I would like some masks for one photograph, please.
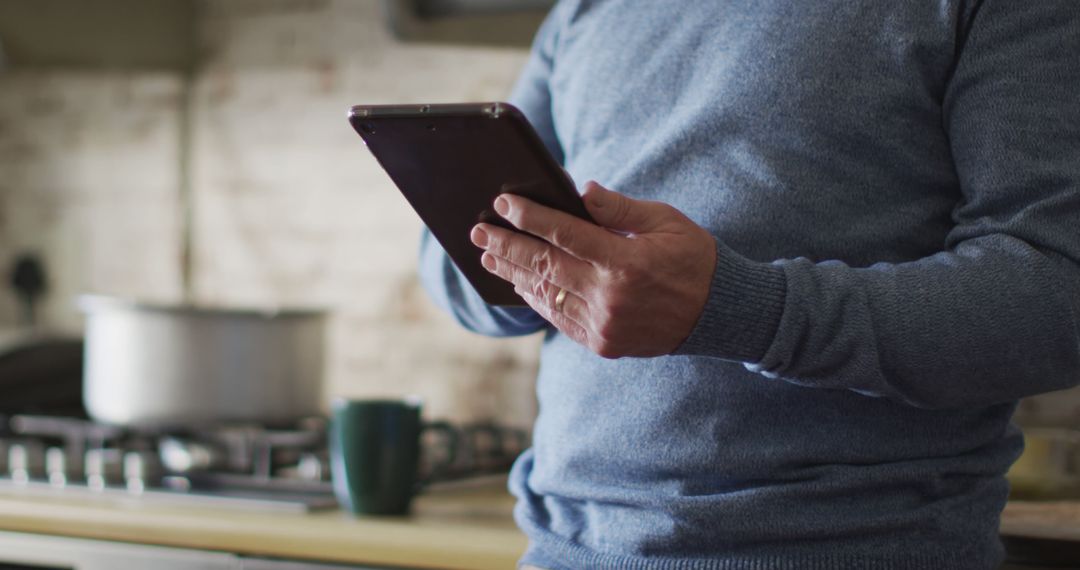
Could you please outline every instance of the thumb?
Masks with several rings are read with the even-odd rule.
[[[595,181],[588,181],[585,186],[583,197],[586,209],[598,225],[621,232],[636,233],[641,233],[649,230],[659,222],[661,213],[656,211],[653,203],[629,198],[617,192],[612,191],[605,188]]]

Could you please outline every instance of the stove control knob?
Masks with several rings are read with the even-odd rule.
[[[321,481],[325,479],[329,472],[324,460],[318,455],[314,453],[305,453],[300,455],[296,471],[299,478],[306,481]]]
[[[13,481],[20,484],[25,484],[44,475],[45,469],[44,448],[40,442],[31,441],[10,444],[8,451],[8,471]]]
[[[97,491],[103,490],[107,487],[122,482],[123,478],[121,452],[117,449],[91,449],[86,451],[84,465],[87,486],[91,489]]]
[[[50,484],[55,487],[63,487],[73,480],[77,478],[79,474],[76,468],[69,459],[69,455],[63,448],[55,447],[51,447],[45,450],[45,469],[47,478]]]
[[[156,454],[148,451],[131,451],[124,454],[123,459],[123,476],[127,490],[133,494],[140,494],[150,487],[158,486],[163,474],[163,469]]]

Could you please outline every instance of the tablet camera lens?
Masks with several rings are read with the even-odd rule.
[[[427,126],[427,130],[432,132],[436,131],[436,127],[434,124],[430,124],[428,125]]]
[[[369,134],[374,134],[375,130],[374,126],[370,123],[361,123],[360,127],[363,132]]]

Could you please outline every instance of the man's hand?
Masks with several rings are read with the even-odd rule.
[[[496,199],[494,209],[514,226],[536,238],[483,223],[472,228],[471,240],[485,250],[481,260],[485,268],[510,282],[531,307],[569,337],[603,357],[670,355],[689,335],[706,303],[716,261],[716,244],[711,235],[673,207],[659,202],[633,200],[590,181],[583,196],[586,208],[598,225],[538,204],[519,196],[506,194]],[[563,288],[566,292],[560,311],[555,309],[557,297]]]

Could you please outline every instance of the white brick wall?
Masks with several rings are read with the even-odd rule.
[[[87,73],[55,72],[14,72],[0,77],[0,266],[4,279],[4,294],[0,296],[0,325],[15,321],[15,302],[7,290],[7,276],[14,256],[26,250],[43,254],[53,277],[48,304],[42,308],[43,318],[55,328],[78,331],[82,321],[73,308],[73,297],[80,292],[99,292],[166,301],[179,299],[177,183],[178,178],[177,109],[182,84],[178,76],[162,73]]]
[[[535,412],[532,388],[538,339],[492,340],[465,333],[434,309],[417,286],[415,268],[420,222],[345,121],[346,109],[356,103],[483,100],[505,98],[526,55],[523,51],[403,45],[390,38],[375,1],[362,1],[214,0],[203,2],[202,49],[208,55],[196,79],[194,182],[196,205],[196,291],[199,299],[217,305],[315,304],[333,309],[328,395],[376,396],[418,394],[426,398],[430,415],[468,419],[494,418],[529,425]]]
[[[198,0],[200,64],[195,74],[192,176],[194,215],[194,293],[199,303],[218,306],[319,306],[331,310],[327,396],[423,395],[430,416],[462,420],[497,419],[528,426],[536,410],[532,387],[538,339],[493,340],[466,333],[433,308],[419,289],[415,273],[419,221],[346,123],[345,112],[354,103],[485,100],[505,97],[526,55],[522,50],[404,45],[389,37],[376,0]],[[44,252],[55,274],[55,287],[46,313],[50,323],[76,331],[82,323],[70,300],[79,292],[90,291],[168,302],[180,299],[179,153],[178,144],[182,82],[178,73],[85,73],[50,71],[0,75],[0,266],[6,271],[15,252],[31,248]],[[10,295],[0,295],[0,327],[14,321],[15,306]]]

